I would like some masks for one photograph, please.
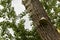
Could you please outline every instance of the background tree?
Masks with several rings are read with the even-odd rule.
[[[21,13],[17,16],[14,10],[14,7],[11,6],[11,1],[13,0],[0,0],[0,4],[3,8],[4,9],[0,9],[0,18],[4,19],[2,20],[4,21],[0,22],[0,40],[10,40],[8,39],[13,40],[13,39],[18,40],[42,40],[36,31],[35,27],[33,27],[31,31],[27,30],[24,28],[24,24],[25,20],[23,19],[22,18],[27,14],[26,11],[25,11]],[[57,4],[57,0],[48,0],[50,1],[45,0],[41,0],[42,4],[43,4],[44,8],[48,14],[52,22],[56,27],[60,29],[60,3]],[[14,31],[11,31],[15,33],[13,35],[11,34],[9,29],[11,29]],[[18,24],[16,24],[17,19],[20,19]],[[53,10],[53,12],[50,11]],[[47,5],[47,3],[48,3],[48,4]],[[31,18],[30,17],[30,19],[31,19]]]

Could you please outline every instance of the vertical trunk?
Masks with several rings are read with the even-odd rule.
[[[38,0],[24,0],[22,1],[25,6],[27,10],[28,13],[29,11],[29,14],[31,17],[35,27],[37,28],[37,31],[43,40],[60,40],[60,35],[57,31],[56,29],[52,24],[49,17],[48,18],[47,14],[43,8],[43,7],[40,1]],[[46,19],[42,20],[40,20],[44,17]]]

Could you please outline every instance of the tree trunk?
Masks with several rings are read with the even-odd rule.
[[[60,35],[57,31],[56,29],[52,24],[49,17],[48,18],[47,14],[43,8],[42,3],[38,0],[24,0],[22,1],[27,10],[27,12],[29,12],[30,17],[31,17],[35,27],[37,28],[37,31],[40,36],[43,40],[60,40]],[[44,20],[43,18],[44,16]]]

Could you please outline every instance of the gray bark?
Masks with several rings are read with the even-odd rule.
[[[40,36],[43,40],[60,40],[60,35],[57,31],[56,29],[52,24],[49,17],[48,16],[43,7],[42,3],[38,0],[24,0],[22,1],[27,11],[28,12],[29,12],[30,17],[31,17],[35,27],[37,28],[37,31]],[[41,18],[45,17],[44,18],[44,19]]]

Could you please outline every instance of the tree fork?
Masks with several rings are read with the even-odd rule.
[[[56,29],[52,24],[50,19],[44,9],[42,3],[38,0],[22,0],[23,3],[27,11],[28,13],[29,11],[29,14],[31,17],[35,27],[37,28],[37,31],[40,36],[43,40],[60,40],[60,35],[57,31]]]

